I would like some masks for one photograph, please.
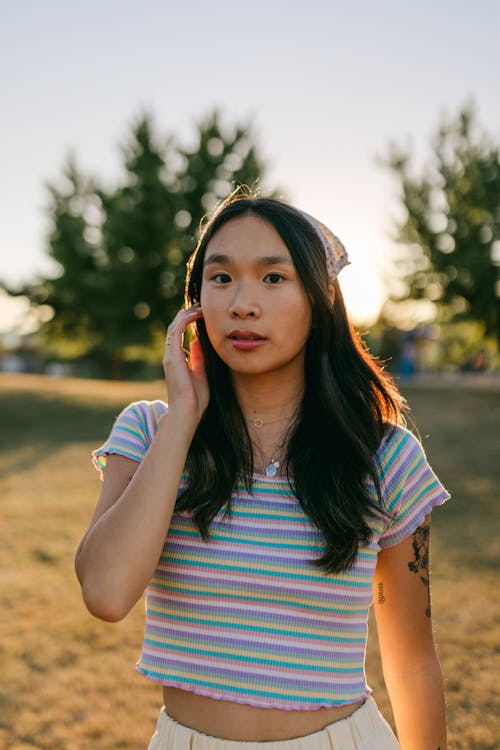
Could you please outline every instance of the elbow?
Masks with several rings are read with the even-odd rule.
[[[80,583],[83,601],[90,614],[99,619],[107,622],[114,623],[123,620],[131,609],[131,605],[119,599],[113,592],[114,586],[107,586],[101,581],[100,583],[84,572],[78,564],[77,558],[75,567],[77,577]]]
[[[93,616],[105,622],[112,623],[117,623],[123,620],[128,612],[123,613],[109,608],[97,608],[93,611],[87,607]]]
[[[127,615],[131,608],[122,602],[114,601],[112,597],[103,592],[97,591],[88,586],[82,585],[82,595],[84,603],[88,611],[95,617],[106,622],[115,623],[122,621]]]

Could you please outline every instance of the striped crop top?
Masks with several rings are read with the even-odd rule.
[[[283,710],[309,710],[352,703],[370,694],[364,670],[369,611],[372,601],[372,582],[379,549],[395,545],[413,533],[433,507],[444,503],[450,496],[431,469],[420,443],[408,429],[398,425],[393,433],[383,439],[375,457],[380,474],[381,488],[391,517],[371,520],[373,534],[369,545],[360,549],[352,568],[332,575],[309,564],[310,559],[321,556],[326,548],[320,532],[302,510],[285,477],[255,474],[251,493],[238,484],[233,492],[231,517],[220,511],[210,524],[211,538],[205,543],[187,512],[174,512],[158,565],[146,591],[146,625],[138,670],[153,681],[219,699]],[[156,432],[159,418],[168,407],[161,401],[135,401],[120,413],[106,442],[93,453],[93,462],[103,475],[108,453],[117,453],[141,462]],[[372,479],[366,479],[370,492],[377,498]],[[180,490],[187,486],[188,472],[183,473]]]

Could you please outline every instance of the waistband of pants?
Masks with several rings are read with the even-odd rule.
[[[373,747],[387,749],[400,747],[390,727],[382,716],[374,699],[369,695],[365,703],[344,719],[335,721],[319,731],[293,739],[272,741],[240,741],[223,739],[204,734],[181,724],[170,717],[163,706],[160,712],[156,731],[149,746],[149,750],[211,750],[256,750],[260,748],[267,750],[325,750],[357,748],[370,738],[380,736],[381,732],[385,737],[385,744],[374,744]]]

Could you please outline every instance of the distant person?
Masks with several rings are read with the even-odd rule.
[[[94,616],[113,622],[124,618],[146,589],[146,629],[138,670],[163,687],[163,704],[149,750],[354,750],[445,750],[446,736],[442,679],[433,641],[429,593],[430,511],[451,497],[430,468],[419,440],[405,427],[408,406],[391,379],[368,352],[347,317],[337,275],[348,262],[344,246],[321,222],[279,200],[255,197],[238,189],[214,211],[188,264],[185,305],[167,328],[164,368],[169,401],[135,401],[120,413],[107,440],[93,455],[105,478],[92,522],[77,551],[76,568],[87,607]],[[366,681],[364,669],[368,615],[373,597],[385,677],[400,742],[379,712]],[[194,336],[186,359],[182,336],[189,327]]]
[[[403,344],[399,365],[399,372],[402,377],[410,377],[414,375],[416,371],[417,351],[416,344],[412,336],[407,336]]]
[[[485,352],[483,350],[479,350],[472,355],[462,366],[462,371],[464,372],[481,373],[486,371],[487,365],[487,360]]]

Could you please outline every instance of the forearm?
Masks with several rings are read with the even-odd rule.
[[[187,426],[168,412],[161,420],[155,438],[141,464],[117,501],[105,512],[88,532],[79,549],[76,560],[76,568],[84,599],[89,611],[98,617],[112,621],[122,619],[140,597],[152,575],[159,559],[175,505],[182,472],[195,428]]]
[[[439,663],[436,657],[420,665],[410,666],[407,670],[394,672],[384,669],[384,676],[392,706],[401,750],[447,750],[445,706],[443,684]]]

